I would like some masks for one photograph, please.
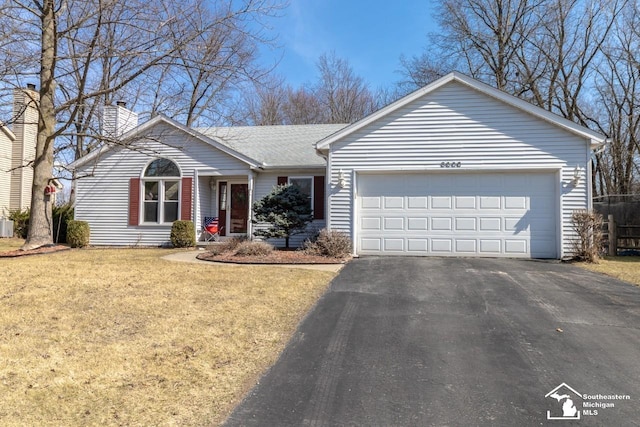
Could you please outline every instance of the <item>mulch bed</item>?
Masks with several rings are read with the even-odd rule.
[[[71,249],[70,247],[62,245],[55,245],[46,245],[35,249],[27,250],[16,250],[5,252],[0,253],[0,258],[12,258],[24,256],[41,254],[45,254],[67,250]]]
[[[331,258],[306,254],[300,251],[285,251],[275,250],[268,255],[262,256],[239,256],[228,253],[216,255],[210,252],[200,254],[196,257],[201,260],[210,261],[244,264],[341,264],[346,263],[349,259]]]

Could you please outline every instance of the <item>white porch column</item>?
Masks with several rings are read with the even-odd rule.
[[[192,215],[192,219],[196,233],[196,242],[199,241],[201,232],[201,225],[198,220],[199,216],[200,208],[200,189],[199,174],[197,168],[194,172],[193,183],[193,192]]]
[[[248,198],[249,202],[248,204],[247,227],[247,232],[249,239],[253,240],[252,212],[252,208],[254,201],[254,191],[255,173],[252,171],[247,175],[248,179]]]

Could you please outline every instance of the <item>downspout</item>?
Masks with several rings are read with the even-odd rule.
[[[325,228],[330,231],[331,227],[331,219],[329,214],[330,210],[331,196],[331,184],[332,178],[330,170],[329,159],[329,154],[326,155],[316,149],[316,153],[325,160],[325,204],[324,208]]]
[[[599,147],[591,152],[591,154],[587,159],[589,170],[589,178],[591,181],[596,178],[593,175],[593,163],[595,163],[595,157],[600,154],[604,152],[607,146],[611,142],[611,138],[606,138],[604,143]],[[589,190],[589,204],[588,208],[591,209],[593,208],[592,203],[593,193],[593,189],[594,183],[590,181]]]

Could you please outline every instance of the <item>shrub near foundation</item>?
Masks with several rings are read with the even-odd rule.
[[[189,221],[178,220],[178,221],[173,222],[172,226],[170,239],[173,246],[177,248],[184,248],[191,247],[195,246],[195,228],[193,222]]]
[[[67,225],[67,243],[72,247],[85,247],[89,245],[90,237],[90,228],[88,222],[84,221],[70,220]]]
[[[248,241],[248,240],[240,243],[235,249],[235,255],[242,256],[262,256],[270,254],[274,249],[274,247],[268,243],[260,241]]]
[[[602,245],[602,236],[603,216],[596,212],[591,210],[575,210],[572,215],[572,223],[576,236],[572,242],[574,257],[576,260],[594,263],[598,261]]]
[[[350,238],[347,234],[338,231],[322,229],[315,239],[305,242],[304,248],[305,252],[313,255],[317,255],[335,258],[341,258],[349,256],[352,251],[352,246]]]
[[[29,229],[30,211],[28,208],[24,210],[14,210],[9,213],[8,219],[14,222],[14,237],[19,238],[26,239]]]

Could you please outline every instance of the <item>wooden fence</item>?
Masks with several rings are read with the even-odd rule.
[[[617,255],[619,250],[635,250],[640,252],[640,225],[624,225],[616,224],[613,215],[608,215],[607,219],[604,223],[603,236],[603,240],[604,252],[611,256]]]

